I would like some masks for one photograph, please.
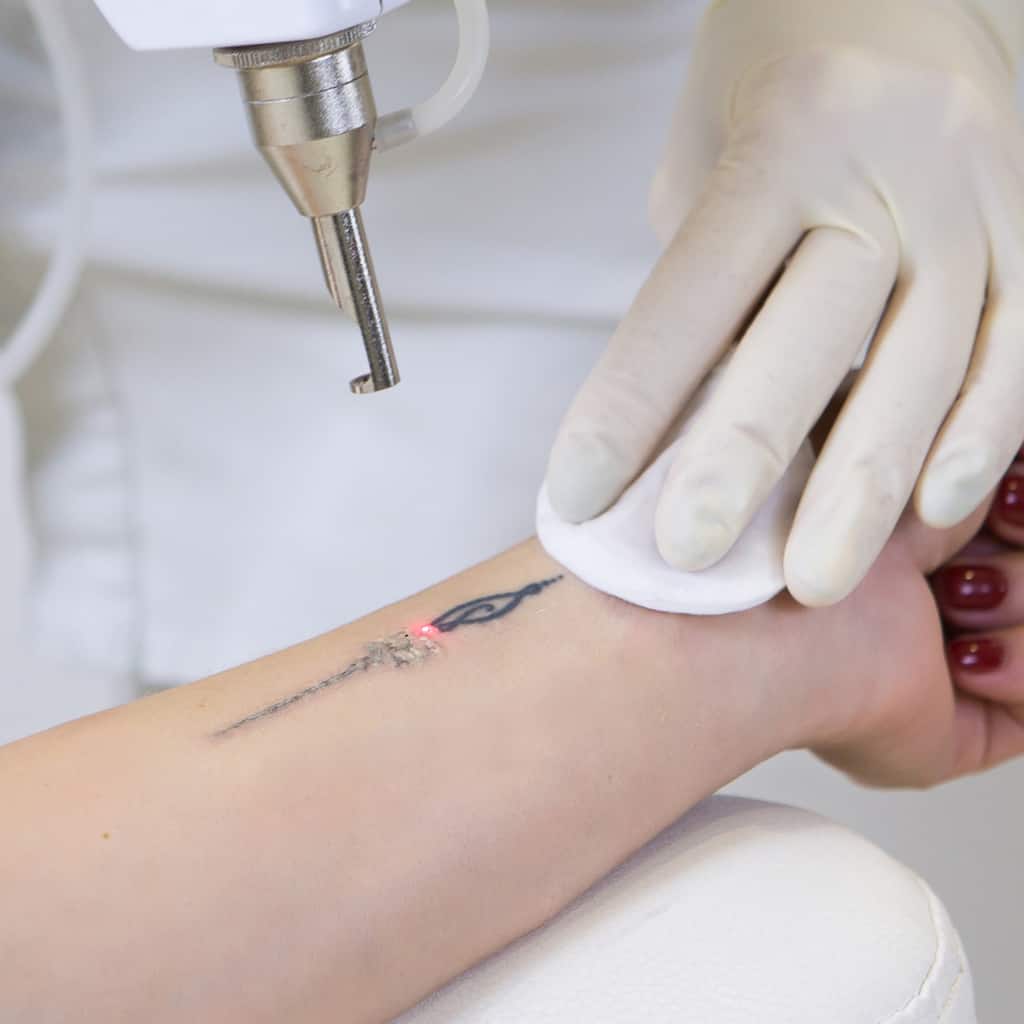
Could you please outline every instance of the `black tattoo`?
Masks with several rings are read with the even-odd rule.
[[[213,733],[213,737],[223,737],[255,722],[274,716],[292,706],[327,690],[335,688],[353,677],[381,665],[401,668],[427,660],[443,649],[431,636],[453,632],[463,626],[490,622],[510,614],[527,598],[536,595],[565,578],[560,576],[529,584],[519,591],[488,596],[469,601],[450,609],[414,634],[404,630],[366,645],[366,653],[339,672],[269,705]]]
[[[476,599],[456,606],[434,620],[431,625],[443,633],[451,632],[465,625],[486,623],[503,617],[516,609],[525,598],[539,594],[548,587],[565,578],[561,575],[544,581],[532,583],[517,592],[499,594]]]

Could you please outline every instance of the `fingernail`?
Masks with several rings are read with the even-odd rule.
[[[884,546],[893,525],[878,509],[886,504],[871,498],[877,490],[864,475],[858,474],[841,493],[834,493],[811,514],[799,513],[787,543],[784,559],[784,572],[788,588],[799,603],[812,607],[829,606],[845,598],[861,583]]]
[[[686,505],[681,509],[669,505],[665,511],[659,509],[657,527],[658,546],[664,559],[675,568],[689,572],[701,571],[716,563],[728,552],[735,537],[735,532],[721,515],[721,503],[707,501],[706,493],[696,504]]]
[[[723,523],[717,520],[710,514],[702,514],[698,512],[685,523],[685,529],[680,529],[662,546],[663,556],[669,564],[682,571],[693,572],[702,571],[717,563],[728,552],[733,532]]]
[[[971,672],[985,673],[998,669],[1004,663],[1005,651],[1001,642],[990,638],[973,638],[956,640],[949,644],[949,655],[951,660],[960,669]]]
[[[616,483],[622,474],[622,466],[612,450],[601,438],[590,435],[579,435],[559,439],[553,450],[548,469],[547,482],[549,497],[554,510],[562,519],[572,523],[584,522],[601,513],[616,496]]]
[[[922,477],[918,498],[918,511],[925,522],[936,528],[945,529],[957,524],[971,513],[990,489],[994,477],[989,450],[984,444],[968,439],[933,462]]]
[[[1012,525],[1024,527],[1024,476],[1012,475],[1004,478],[1000,486],[997,502],[997,515]]]
[[[969,566],[957,565],[942,569],[936,576],[941,600],[951,608],[965,610],[990,610],[1000,606],[1008,592],[1008,579],[1001,570],[990,566]]]

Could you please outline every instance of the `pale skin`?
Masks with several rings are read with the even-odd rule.
[[[1003,611],[972,614],[971,630],[1001,630],[1012,653],[1004,669],[979,681],[948,673],[938,611],[925,575],[960,549],[978,524],[943,534],[907,522],[861,588],[839,606],[812,612],[783,597],[749,613],[710,620],[654,614],[598,594],[568,575],[532,541],[416,596],[307,643],[189,686],[65,725],[0,749],[0,799],[5,837],[0,847],[0,996],[6,1017],[36,1021],[371,1022],[388,1020],[460,971],[546,920],[700,799],[778,751],[807,745],[873,783],[925,785],[988,766],[1024,750],[1024,650],[1015,630],[1024,619],[1024,577],[1015,555],[996,550],[985,556],[1020,582]],[[544,582],[504,615],[442,633],[421,628],[464,602]],[[378,643],[399,636],[398,649],[428,645],[401,668]],[[1024,531],[995,524],[1006,540],[1021,540]],[[346,678],[286,702],[357,665]]]

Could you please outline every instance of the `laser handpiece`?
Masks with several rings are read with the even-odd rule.
[[[216,62],[237,71],[255,142],[298,210],[311,220],[327,286],[337,305],[355,319],[362,334],[370,371],[350,382],[353,393],[364,394],[389,389],[399,382],[399,374],[360,209],[365,198],[372,154],[432,133],[457,114],[471,98],[481,80],[490,47],[486,0],[453,0],[459,24],[459,48],[451,74],[435,95],[417,105],[378,118],[361,41],[374,29],[378,17],[406,4],[408,0],[203,0],[98,0],[97,5],[126,43],[141,50],[207,46],[213,48]]]
[[[370,372],[351,381],[353,393],[371,393],[395,386],[400,379],[360,209],[365,198],[378,118],[361,41],[375,27],[372,22],[329,36],[298,42],[214,49],[216,63],[237,70],[254,139],[265,159],[301,214],[311,219],[328,289],[338,306],[355,319],[362,333]]]

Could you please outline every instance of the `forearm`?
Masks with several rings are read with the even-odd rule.
[[[542,922],[699,799],[792,741],[803,713],[778,606],[727,619],[692,620],[643,612],[597,594],[568,576],[500,605],[489,620],[426,636],[417,630],[454,605],[558,577],[560,569],[532,543],[341,630],[217,677],[47,732],[0,750],[0,801],[5,813],[5,842],[0,853],[0,899],[6,922],[0,942],[0,1003],[33,1019],[261,1021],[385,1020],[480,958]],[[416,661],[399,669],[366,645],[411,629]]]

